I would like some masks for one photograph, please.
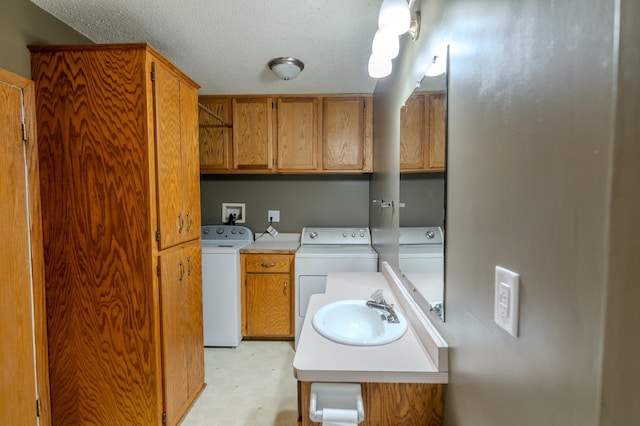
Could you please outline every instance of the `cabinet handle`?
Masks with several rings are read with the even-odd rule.
[[[184,227],[184,220],[181,213],[178,213],[178,232],[181,233]]]
[[[287,281],[283,282],[283,295],[286,296],[287,294],[287,282],[285,282]]]
[[[190,276],[193,268],[192,262],[190,257],[188,255],[187,260],[187,265],[188,263],[187,271],[187,275]]]
[[[179,280],[182,281],[184,277],[184,271],[185,273],[184,265],[181,259],[178,263],[179,265],[180,270],[179,273]]]
[[[192,225],[193,221],[190,216],[190,213],[188,212],[186,213],[187,225],[187,232],[189,232]]]
[[[267,264],[268,263],[263,263],[260,265],[264,268],[270,268],[276,266],[276,264],[275,263],[271,263]]]

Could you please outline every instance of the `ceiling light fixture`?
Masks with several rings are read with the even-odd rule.
[[[269,67],[275,75],[279,78],[283,80],[290,80],[298,76],[298,75],[304,68],[304,63],[298,59],[291,57],[279,57],[271,60],[268,64]]]
[[[392,65],[391,60],[397,57],[399,53],[399,36],[409,33],[414,41],[418,38],[420,29],[420,12],[416,11],[415,19],[411,20],[411,15],[409,3],[405,0],[384,0],[381,5],[378,20],[378,29],[374,37],[372,44],[372,53],[369,60],[368,67],[369,75],[374,78],[382,78],[388,76],[392,71]]]

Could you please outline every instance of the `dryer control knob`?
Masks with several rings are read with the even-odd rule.
[[[432,231],[428,231],[427,230],[426,235],[428,239],[433,239],[435,237],[435,233]]]
[[[310,234],[310,238],[312,239],[316,239],[317,237],[317,232],[311,232]]]
[[[356,235],[355,233],[354,233],[352,233],[352,237],[354,237],[355,239]]]
[[[231,231],[232,234],[235,234],[239,231],[235,228],[232,228]]]
[[[220,227],[216,229],[216,233],[219,234],[223,234],[224,232],[224,228]]]
[[[239,230],[239,234],[241,234],[241,235],[246,233],[246,230],[244,228],[240,228]]]

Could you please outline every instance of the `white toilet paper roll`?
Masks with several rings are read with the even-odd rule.
[[[324,408],[322,411],[322,426],[352,426],[358,424],[358,414],[357,410],[342,409]]]

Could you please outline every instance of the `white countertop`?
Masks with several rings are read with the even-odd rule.
[[[348,299],[367,299],[377,289],[383,289],[386,301],[395,304],[395,308],[407,316],[395,299],[395,295],[385,277],[382,273],[332,273],[328,275],[326,293],[312,295],[293,362],[294,374],[299,381],[410,383],[448,383],[448,371],[439,371],[422,344],[411,324],[403,337],[386,345],[374,346],[353,346],[336,343],[320,335],[313,327],[311,320],[315,312],[321,307],[334,301]]]
[[[260,252],[266,251],[283,252],[295,252],[298,248],[300,244],[300,233],[279,233],[274,237],[267,233],[265,234],[256,234],[257,240],[246,246],[241,249],[241,253]]]

